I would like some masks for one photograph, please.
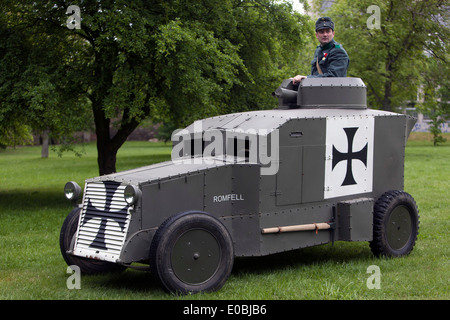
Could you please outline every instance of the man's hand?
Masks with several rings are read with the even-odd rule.
[[[307,78],[306,76],[298,75],[293,78],[291,78],[293,82],[294,86],[295,85],[299,83],[304,79]]]

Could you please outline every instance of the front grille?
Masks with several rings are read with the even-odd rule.
[[[74,252],[76,255],[86,257],[114,262],[119,258],[125,239],[130,219],[129,208],[123,197],[125,186],[117,182],[107,181],[105,182],[90,182],[86,184],[82,210]]]

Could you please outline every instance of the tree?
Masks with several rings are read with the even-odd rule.
[[[16,145],[22,145],[31,144],[33,139],[32,133],[30,127],[19,122],[10,123],[6,126],[0,126],[0,148],[5,148],[8,146],[12,146],[15,148]]]
[[[69,1],[46,1],[32,2],[7,0],[3,12],[10,13],[9,28],[19,28],[24,26],[40,34],[40,39],[64,39],[60,51],[65,53],[61,79],[67,81],[65,89],[79,100],[84,97],[89,100],[96,128],[99,171],[101,175],[116,172],[116,154],[129,135],[143,119],[150,117],[155,121],[173,121],[180,125],[205,116],[236,110],[270,106],[265,96],[270,96],[275,82],[279,83],[280,71],[296,62],[297,52],[292,51],[293,46],[299,48],[306,40],[303,36],[308,20],[298,14],[294,14],[289,3],[267,0],[181,0],[163,1],[85,0],[78,4],[79,10],[66,11],[73,3]],[[80,22],[79,28],[71,28],[70,19]],[[46,70],[46,79],[56,74],[50,70]],[[118,132],[113,136],[110,131],[113,126]],[[51,80],[47,85],[56,83]]]
[[[336,37],[342,42],[350,57],[350,64],[348,75],[362,78],[368,87],[368,101],[371,107],[390,111],[401,105],[407,100],[415,97],[417,88],[421,81],[421,71],[424,67],[425,49],[439,59],[443,59],[446,51],[445,44],[448,40],[449,30],[447,25],[442,23],[448,16],[448,8],[445,1],[440,0],[420,1],[385,0],[364,0],[360,1],[336,0],[327,15],[332,16],[336,23]]]
[[[86,121],[86,110],[87,102],[71,90],[75,82],[71,81],[70,65],[72,61],[66,50],[79,47],[78,45],[66,37],[57,35],[50,37],[45,33],[28,26],[33,21],[27,21],[27,16],[21,11],[14,12],[5,8],[6,1],[0,8],[3,13],[0,17],[0,77],[0,140],[4,145],[26,143],[32,142],[31,132],[50,133],[51,138],[68,139],[74,130],[82,128]]]
[[[433,136],[433,144],[435,146],[446,141],[446,139],[442,136],[441,125],[450,119],[450,72],[447,64],[440,60],[429,57],[426,64],[427,68],[424,69],[423,74],[424,84],[422,85],[421,96],[421,102],[417,105],[417,109],[424,114],[428,115],[431,121],[429,130]]]

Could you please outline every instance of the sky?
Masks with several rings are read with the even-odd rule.
[[[294,10],[295,10],[301,13],[304,13],[303,6],[304,5],[300,4],[298,0],[289,0],[293,5]]]

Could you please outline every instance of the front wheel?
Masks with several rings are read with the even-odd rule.
[[[81,213],[81,208],[74,208],[69,214],[66,218],[62,226],[60,233],[60,238],[59,240],[61,253],[64,259],[69,266],[74,265],[79,266],[81,273],[88,274],[94,274],[106,272],[121,271],[125,270],[126,268],[120,265],[113,263],[105,261],[100,261],[74,256],[68,253],[69,248],[70,249],[72,240],[77,230],[79,218]]]
[[[395,190],[384,193],[377,201],[374,206],[373,229],[373,239],[370,243],[371,249],[375,256],[399,257],[410,254],[415,244],[417,238],[419,226],[419,218],[417,205],[411,195],[402,191]]]
[[[195,212],[187,212],[170,218],[163,223],[157,231],[152,241],[150,252],[150,268],[157,278],[167,290],[173,293],[194,293],[206,291],[215,291],[222,287],[232,271],[234,259],[234,253],[232,240],[226,228],[215,218],[205,213]]]

